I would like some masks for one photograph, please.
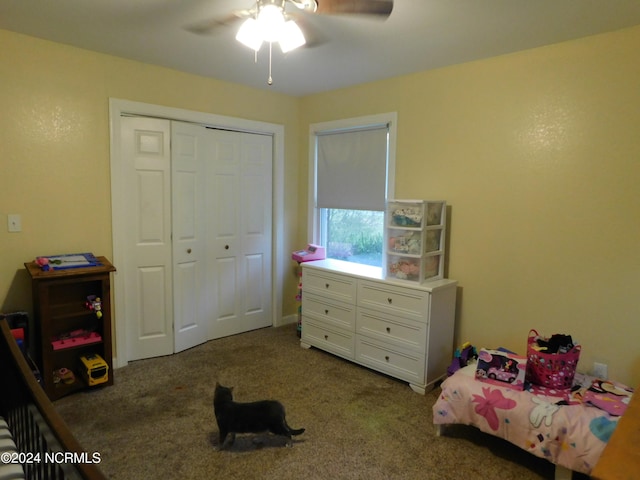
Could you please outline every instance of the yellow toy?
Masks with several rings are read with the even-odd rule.
[[[100,355],[96,354],[88,354],[80,357],[81,365],[81,374],[88,386],[93,386],[108,382],[108,365]]]

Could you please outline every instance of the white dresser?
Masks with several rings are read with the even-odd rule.
[[[367,266],[336,260],[329,259],[302,263],[302,325],[301,346],[305,348],[313,346],[375,370],[408,382],[413,390],[422,394],[445,375],[453,356],[454,328],[457,281],[448,279],[440,279],[420,284],[384,279],[381,268]]]

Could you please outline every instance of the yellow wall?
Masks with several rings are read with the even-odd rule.
[[[444,198],[451,204],[448,275],[460,281],[457,342],[469,340],[478,346],[504,346],[524,353],[527,331],[533,327],[546,334],[570,333],[584,345],[579,369],[589,370],[594,360],[608,363],[611,377],[636,385],[640,383],[640,307],[635,290],[640,284],[640,194],[640,137],[637,133],[640,122],[640,27],[514,54],[297,99],[64,46],[0,30],[0,257],[0,311],[23,310],[30,297],[22,264],[39,254],[82,251],[111,255],[108,98],[114,97],[285,125],[286,252],[306,243],[308,124],[391,111],[398,111],[397,196],[404,198]],[[285,315],[294,313],[295,276],[289,274],[282,295]],[[23,233],[6,233],[6,214],[22,213]]]
[[[0,258],[0,311],[31,310],[30,286],[23,263],[41,255],[80,251],[89,251],[112,258],[109,138],[109,101],[111,97],[284,125],[285,131],[285,185],[296,185],[298,173],[298,132],[299,101],[294,97],[258,90],[70,47],[0,30]],[[284,252],[295,250],[298,209],[295,200],[286,203],[283,217],[285,224]],[[290,274],[286,280],[283,296],[285,313],[293,313],[295,306],[296,277]],[[23,233],[7,233],[7,215],[11,213],[22,214]]]
[[[525,354],[528,330],[533,327],[543,334],[570,333],[583,345],[579,370],[589,371],[594,361],[608,363],[610,377],[638,386],[640,379],[640,212],[640,26],[608,34],[312,96],[302,99],[302,123],[306,128],[311,123],[391,111],[398,112],[397,174],[395,190],[398,198],[446,199],[451,207],[448,276],[460,280],[457,333],[457,341],[488,347],[504,346]],[[300,199],[306,199],[307,175],[301,168]],[[301,132],[301,158],[308,147]],[[304,240],[304,219],[300,219],[301,244]]]

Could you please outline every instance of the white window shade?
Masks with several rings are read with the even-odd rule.
[[[358,210],[384,210],[387,184],[388,125],[373,128],[320,134],[317,138],[317,207]]]

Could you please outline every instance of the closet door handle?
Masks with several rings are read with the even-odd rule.
[[[227,250],[229,249],[229,245],[225,245],[224,249],[225,247],[225,250]]]
[[[188,248],[187,251],[188,254],[191,254],[192,253],[192,249],[190,248]]]

